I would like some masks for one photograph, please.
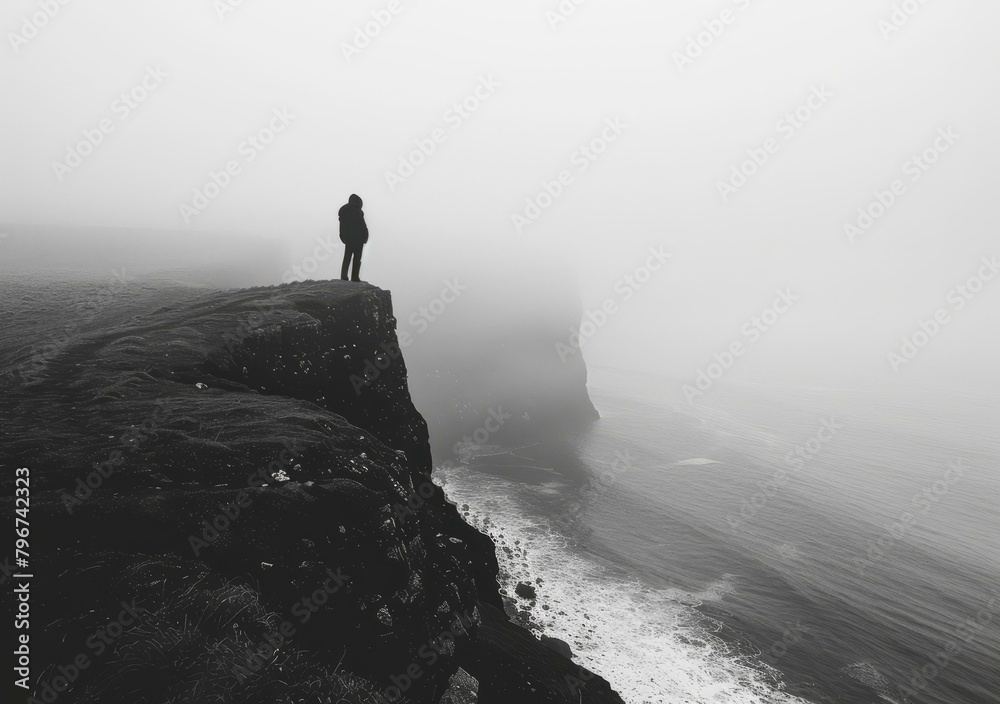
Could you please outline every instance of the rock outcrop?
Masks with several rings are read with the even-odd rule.
[[[326,702],[348,701],[621,702],[609,686],[507,619],[498,589],[493,541],[467,525],[432,480],[427,427],[411,402],[389,294],[372,286],[308,281],[269,289],[179,295],[154,311],[135,301],[64,344],[2,395],[4,508],[13,508],[13,466],[31,468],[34,694],[40,701],[113,702],[138,701]],[[65,692],[58,689],[60,668],[86,658]]]

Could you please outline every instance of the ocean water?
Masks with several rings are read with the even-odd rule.
[[[511,596],[519,580],[537,584],[536,603],[514,598],[537,632],[567,640],[577,661],[607,678],[629,704],[801,702],[979,704],[1000,701],[1000,406],[992,394],[865,392],[720,383],[692,407],[680,394],[678,382],[606,369],[591,369],[589,387],[603,419],[579,434],[531,447],[481,446],[464,463],[438,467],[435,475],[470,522],[492,535],[498,544],[503,585]]]

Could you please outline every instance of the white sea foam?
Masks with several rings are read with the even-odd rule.
[[[570,551],[566,537],[524,511],[511,484],[478,472],[455,466],[434,473],[452,502],[468,506],[466,520],[495,539],[501,570],[501,584],[511,596],[518,581],[537,585],[537,602],[532,606],[524,599],[516,598],[519,606],[529,610],[536,632],[565,640],[572,648],[575,661],[607,679],[628,704],[787,704],[804,701],[782,692],[776,678],[762,666],[738,655],[713,632],[717,626],[694,608],[705,601],[717,599],[734,588],[725,577],[697,593],[652,589],[608,572],[596,562]]]

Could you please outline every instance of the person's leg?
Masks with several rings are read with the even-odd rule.
[[[342,266],[341,277],[342,280],[348,280],[348,270],[350,265],[352,249],[350,245],[345,245],[345,250],[343,262]]]
[[[355,247],[354,252],[352,277],[352,281],[356,282],[360,282],[360,271],[362,255],[364,244],[360,244]]]

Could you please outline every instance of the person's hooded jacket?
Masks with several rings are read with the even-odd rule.
[[[352,194],[349,199],[348,203],[339,210],[340,232],[340,239],[344,244],[357,246],[368,242],[369,234],[362,209],[363,201],[358,195]]]

